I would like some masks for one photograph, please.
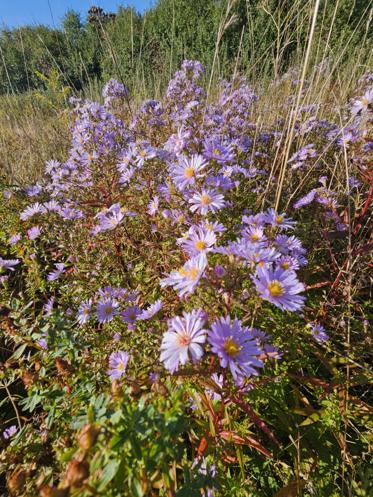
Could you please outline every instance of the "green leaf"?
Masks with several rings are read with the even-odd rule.
[[[105,489],[110,481],[114,478],[116,474],[120,464],[120,460],[118,459],[114,459],[116,460],[110,460],[108,464],[104,467],[98,488],[98,491],[101,491]]]

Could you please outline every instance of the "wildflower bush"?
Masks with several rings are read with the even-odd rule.
[[[20,496],[270,496],[309,496],[370,495],[373,483],[368,464],[369,444],[368,364],[369,264],[369,220],[372,192],[369,162],[372,149],[372,75],[361,78],[355,95],[327,119],[319,119],[312,104],[296,109],[293,98],[283,104],[296,112],[289,142],[288,123],[280,118],[259,127],[254,115],[262,100],[241,77],[222,82],[212,98],[199,83],[204,69],[198,61],[184,61],[161,101],[147,100],[135,111],[127,87],[111,79],[103,89],[103,103],[71,98],[71,145],[65,162],[47,161],[44,178],[37,185],[3,190],[1,238],[2,367],[1,376],[3,433],[0,463],[10,494]],[[272,93],[292,81],[292,73],[272,83]]]

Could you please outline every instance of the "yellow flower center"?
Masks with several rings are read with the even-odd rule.
[[[214,230],[213,229],[213,225],[210,223],[206,223],[205,226],[206,229],[210,231]]]
[[[283,216],[276,216],[275,220],[277,224],[282,224],[284,220]]]
[[[204,205],[209,205],[211,203],[211,199],[209,195],[205,194],[204,193],[201,197],[201,204]]]
[[[284,294],[284,290],[283,287],[279,281],[275,280],[274,280],[270,282],[267,287],[271,296],[274,297],[280,297]]]
[[[367,98],[363,97],[361,100],[361,104],[362,103],[364,107],[368,107],[369,103],[369,100]]]
[[[214,155],[220,155],[221,153],[221,151],[217,148],[216,147],[213,151]]]
[[[89,309],[88,310],[87,308],[83,310],[83,314],[85,315],[89,315],[90,312]]]
[[[195,248],[198,250],[202,250],[206,249],[207,245],[207,243],[206,242],[202,240],[199,240],[195,242]]]
[[[125,371],[125,366],[123,362],[121,362],[123,361],[119,362],[118,369],[117,367],[118,371],[122,372]]]
[[[195,171],[193,167],[188,167],[186,168],[185,168],[184,172],[184,176],[189,179],[193,177],[195,173]]]
[[[193,267],[189,269],[180,268],[178,272],[181,277],[184,277],[192,281],[196,280],[198,278],[199,272],[198,268],[197,267]]]
[[[256,234],[252,234],[251,236],[251,240],[254,242],[258,241],[259,239],[259,235]]]
[[[186,277],[191,280],[193,281],[197,279],[199,274],[199,272],[198,268],[194,267],[191,267],[187,272]]]
[[[104,311],[106,315],[110,315],[113,311],[113,307],[111,306],[107,306]]]
[[[289,269],[290,265],[288,262],[283,262],[281,265],[282,268],[285,269]]]
[[[229,355],[231,357],[235,357],[240,352],[241,348],[237,343],[232,337],[228,337],[230,338],[227,338],[224,344],[224,350],[228,356]]]
[[[265,263],[264,261],[260,261],[256,264],[259,265],[257,266],[264,267]]]
[[[139,155],[143,158],[147,157],[146,156],[146,152],[147,151],[143,150],[139,152]]]

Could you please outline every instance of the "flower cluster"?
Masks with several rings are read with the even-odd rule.
[[[121,332],[122,328],[141,333],[151,322],[158,359],[169,372],[180,374],[188,363],[202,373],[208,364],[225,380],[230,375],[238,386],[248,377],[257,375],[267,359],[282,355],[271,344],[270,330],[265,332],[247,327],[241,305],[257,304],[274,312],[292,312],[302,319],[306,298],[302,272],[307,265],[306,251],[297,235],[298,225],[287,213],[273,208],[265,193],[276,180],[270,166],[269,153],[283,145],[284,137],[276,127],[258,127],[252,115],[258,98],[244,78],[221,82],[217,97],[212,102],[199,82],[204,70],[198,61],[185,61],[170,82],[163,101],[146,100],[135,113],[130,112],[128,89],[113,79],[103,88],[104,105],[72,98],[74,120],[69,156],[65,162],[48,161],[44,180],[25,189],[26,197],[33,201],[20,212],[21,227],[37,251],[38,244],[47,243],[50,231],[60,244],[47,254],[53,254],[46,279],[75,288],[70,304],[75,310],[75,326],[109,331],[111,341],[124,349],[110,355],[110,377],[117,380],[126,372],[130,348]],[[320,153],[340,153],[349,132],[353,141],[363,135],[362,121],[367,120],[371,109],[371,92],[367,91],[350,107],[353,119],[350,129],[342,129],[330,122],[309,115],[318,109],[307,105],[299,110],[309,117],[295,124],[295,141],[290,151],[287,167],[293,178],[300,178],[304,171],[316,168]],[[344,230],[336,194],[328,185],[328,177],[322,176],[317,185],[293,204],[295,213],[312,202],[322,205],[339,230]],[[0,259],[0,268],[13,270],[19,259]],[[320,341],[326,340],[324,331],[315,326],[313,336]],[[18,233],[9,238],[9,246],[16,246],[23,236]],[[348,188],[358,190],[360,182],[351,177]],[[53,296],[54,309],[58,303],[58,295]]]

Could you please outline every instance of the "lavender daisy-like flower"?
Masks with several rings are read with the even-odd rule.
[[[133,330],[135,327],[134,325],[136,321],[141,313],[141,309],[138,306],[134,305],[126,308],[121,314],[121,316],[122,320],[128,324],[129,329]]]
[[[182,268],[177,271],[172,271],[167,278],[163,279],[160,283],[161,287],[171,286],[178,291],[178,295],[181,297],[188,293],[193,293],[199,281],[202,276],[207,265],[207,259],[205,254],[201,254],[187,261]]]
[[[112,380],[116,380],[120,378],[125,374],[129,358],[129,353],[122,351],[114,352],[109,356],[109,368],[108,375]]]
[[[45,207],[41,204],[37,202],[29,206],[23,211],[22,211],[20,215],[20,219],[24,221],[37,214],[43,213],[47,211],[46,210]]]
[[[197,362],[203,355],[204,351],[201,344],[205,343],[207,330],[203,328],[205,320],[200,310],[194,310],[190,312],[184,312],[182,317],[176,317],[170,320],[168,330],[164,335],[161,346],[161,352],[160,359],[168,370],[172,373],[178,370],[180,364],[185,365],[191,357],[192,362]]]
[[[17,433],[17,429],[16,425],[12,425],[4,430],[2,434],[5,440],[10,438]]]
[[[124,213],[123,213],[119,204],[113,204],[109,209],[105,211],[100,213],[96,216],[99,221],[99,225],[96,227],[95,232],[98,232],[115,229],[124,219]]]
[[[289,255],[282,255],[276,262],[277,265],[281,268],[285,270],[291,270],[295,271],[299,269],[300,265],[300,264],[297,258]]]
[[[356,99],[351,109],[352,114],[355,115],[361,112],[366,112],[373,102],[373,89],[368,89],[363,96]]]
[[[65,264],[63,263],[56,263],[55,265],[55,269],[48,274],[47,276],[47,280],[49,281],[53,281],[57,280],[60,276],[62,274],[65,272]]]
[[[205,229],[197,226],[194,226],[189,230],[187,238],[181,238],[177,241],[190,256],[195,256],[202,253],[206,253],[212,249],[216,242],[216,236],[213,231]]]
[[[111,321],[118,312],[118,308],[119,304],[116,300],[108,298],[97,303],[96,312],[97,318],[100,323],[105,323]]]
[[[220,164],[224,164],[225,163],[230,162],[234,159],[234,155],[232,152],[231,147],[223,145],[219,140],[215,138],[216,139],[210,140],[206,140],[204,144],[204,156],[209,160],[214,160]]]
[[[236,383],[243,377],[247,377],[258,374],[255,368],[264,366],[258,358],[262,352],[254,339],[252,339],[248,329],[244,328],[239,320],[235,319],[233,322],[228,315],[227,317],[216,320],[211,326],[211,330],[208,335],[208,341],[211,346],[211,351],[219,356],[220,365],[224,368],[229,368]]]
[[[294,209],[298,209],[310,204],[311,203],[314,201],[317,194],[317,189],[313,189],[301,198],[296,202],[293,204]]]
[[[29,239],[30,240],[34,240],[39,237],[42,231],[42,228],[39,226],[35,226],[27,230],[27,235]]]
[[[0,257],[0,270],[4,269],[8,269],[12,271],[16,270],[14,268],[20,261],[17,259],[4,259]]]
[[[18,233],[17,233],[13,235],[9,238],[8,242],[10,245],[14,245],[19,241],[21,240],[21,235]]]
[[[272,303],[283,310],[287,310],[292,312],[300,310],[304,306],[305,296],[297,295],[305,290],[304,285],[298,281],[295,271],[285,270],[280,267],[273,269],[270,268],[257,266],[255,275],[252,277],[257,290],[262,298]]]
[[[92,299],[88,299],[90,300],[82,301],[79,307],[77,316],[77,320],[80,325],[87,323],[90,318],[91,314],[92,306]]]
[[[286,229],[293,228],[296,223],[289,218],[287,218],[285,213],[279,214],[273,209],[268,209],[266,215],[266,222],[270,224],[274,227],[276,227],[280,229]]]
[[[152,319],[161,309],[163,306],[161,299],[159,299],[151,305],[145,310],[144,310],[138,315],[137,320],[140,320],[139,321]]]
[[[158,210],[159,206],[159,197],[155,195],[148,205],[148,207],[147,212],[150,214],[148,215],[154,216]]]
[[[188,186],[194,185],[197,178],[200,178],[204,175],[200,172],[206,167],[206,163],[203,157],[199,155],[194,155],[190,158],[184,156],[180,158],[178,164],[174,166],[171,171],[171,175],[172,179],[175,184],[180,190],[184,190]]]
[[[330,339],[329,335],[325,332],[325,328],[321,325],[318,323],[309,323],[308,326],[311,330],[312,335],[315,340],[320,343],[322,343],[326,342]]]
[[[200,193],[196,193],[189,199],[189,203],[192,204],[190,208],[191,212],[197,212],[202,215],[205,215],[209,212],[215,212],[219,210],[224,207],[225,203],[223,195],[219,193],[214,190],[209,190],[205,189]]]
[[[249,226],[249,227],[244,230],[243,229],[242,235],[243,233],[244,238],[248,239],[251,243],[256,243],[266,241],[266,237],[264,232],[264,228],[259,226]]]
[[[44,306],[44,312],[46,316],[51,315],[53,310],[55,301],[55,297],[53,296],[51,296],[48,300]]]

